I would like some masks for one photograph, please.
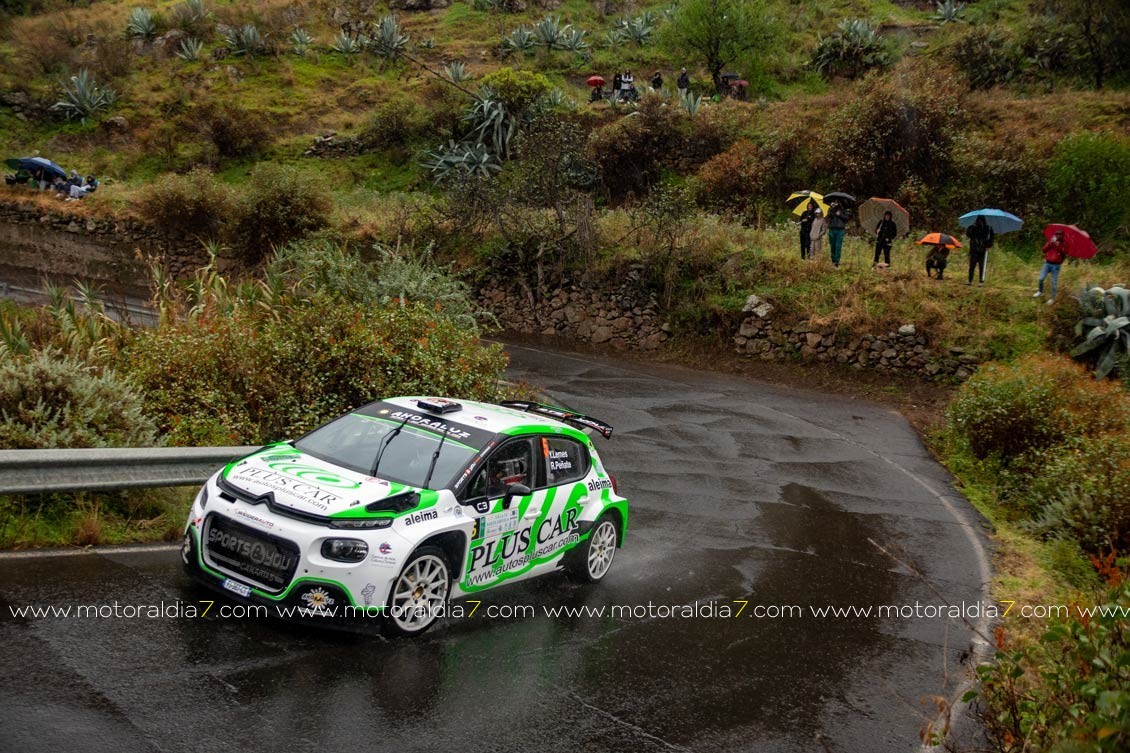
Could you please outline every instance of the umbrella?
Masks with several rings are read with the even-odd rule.
[[[719,77],[723,80],[734,79],[740,79],[742,75],[735,73],[724,73]]]
[[[892,212],[892,218],[896,225],[898,235],[903,236],[909,234],[910,229],[908,211],[892,199],[873,197],[860,204],[858,215],[861,225],[866,231],[873,233],[878,224],[883,218],[885,212]]]
[[[837,201],[842,205],[849,206],[853,206],[857,203],[854,196],[841,192],[833,192],[824,195],[824,200],[829,203]]]
[[[821,194],[808,190],[801,190],[791,194],[785,202],[792,205],[795,202],[793,213],[799,216],[803,213],[808,204],[808,200],[814,201],[824,214],[828,214],[828,207]]]
[[[950,249],[962,247],[962,244],[955,238],[948,234],[935,232],[928,234],[916,242],[918,245],[942,245]]]
[[[66,179],[67,175],[66,170],[54,162],[41,157],[26,157],[15,159],[9,159],[5,161],[5,164],[15,170],[26,170],[31,173],[43,172],[46,178],[51,179],[56,177]]]
[[[1097,248],[1088,233],[1073,225],[1056,224],[1052,223],[1045,227],[1044,236],[1049,239],[1058,231],[1063,233],[1068,255],[1076,258],[1085,259],[1093,258],[1097,252]]]
[[[745,88],[749,86],[749,82],[745,80],[740,79],[733,81],[731,85],[740,88]]]
[[[604,86],[606,82],[604,78],[598,75],[593,75],[588,78],[586,82],[589,87],[597,87]]]
[[[966,213],[959,218],[960,227],[967,228],[973,224],[978,216],[985,217],[987,224],[991,227],[995,234],[1001,234],[1020,230],[1024,221],[1009,212],[993,208],[984,208]]]

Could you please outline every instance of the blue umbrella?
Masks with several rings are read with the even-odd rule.
[[[56,178],[67,179],[67,174],[66,170],[56,163],[47,159],[40,157],[26,157],[22,158],[5,160],[5,164],[13,169],[18,170],[22,169],[34,174],[41,171],[47,179]]]
[[[986,208],[966,213],[959,218],[960,227],[966,228],[972,225],[978,216],[984,216],[988,224],[996,234],[1001,234],[1020,230],[1024,221],[1009,212],[993,208]]]

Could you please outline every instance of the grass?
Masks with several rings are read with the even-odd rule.
[[[180,534],[185,512],[197,488],[172,488],[128,492],[99,494],[79,493],[71,495],[55,494],[39,496],[0,497],[0,549],[17,549],[37,547],[107,545],[176,540]]]

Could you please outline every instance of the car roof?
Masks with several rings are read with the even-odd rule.
[[[566,429],[571,434],[580,433],[578,429],[555,419],[493,404],[469,400],[454,400],[462,406],[460,410],[439,414],[430,414],[441,420],[458,423],[498,434],[518,433],[517,429],[536,430],[543,428],[550,433],[566,433],[561,430]],[[427,413],[418,406],[417,401],[444,400],[452,400],[451,398],[438,398],[434,396],[407,396],[403,397],[386,398],[383,402],[420,412]]]

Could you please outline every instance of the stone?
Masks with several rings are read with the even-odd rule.
[[[739,335],[745,337],[750,337],[756,334],[759,330],[756,320],[750,319],[745,319],[742,323],[739,329]]]
[[[607,342],[612,339],[613,334],[611,328],[607,326],[600,326],[593,332],[590,339],[595,344],[599,344]]]
[[[814,348],[821,343],[822,339],[821,335],[817,333],[813,332],[809,332],[805,335],[808,348]]]
[[[769,303],[763,303],[753,308],[753,313],[760,318],[764,319],[770,314],[773,308]]]
[[[962,367],[955,372],[955,376],[959,379],[963,380],[968,378],[973,374],[969,369]]]
[[[957,359],[959,363],[966,364],[975,364],[979,363],[979,359],[975,356],[970,354],[960,354]]]
[[[907,335],[912,336],[916,334],[916,327],[912,324],[908,324],[898,327],[898,335]]]
[[[883,359],[894,359],[897,355],[897,351],[893,349],[889,348],[884,350],[881,355]]]
[[[102,127],[106,130],[116,133],[125,133],[129,131],[129,121],[124,117],[119,115],[108,118],[102,123]]]

